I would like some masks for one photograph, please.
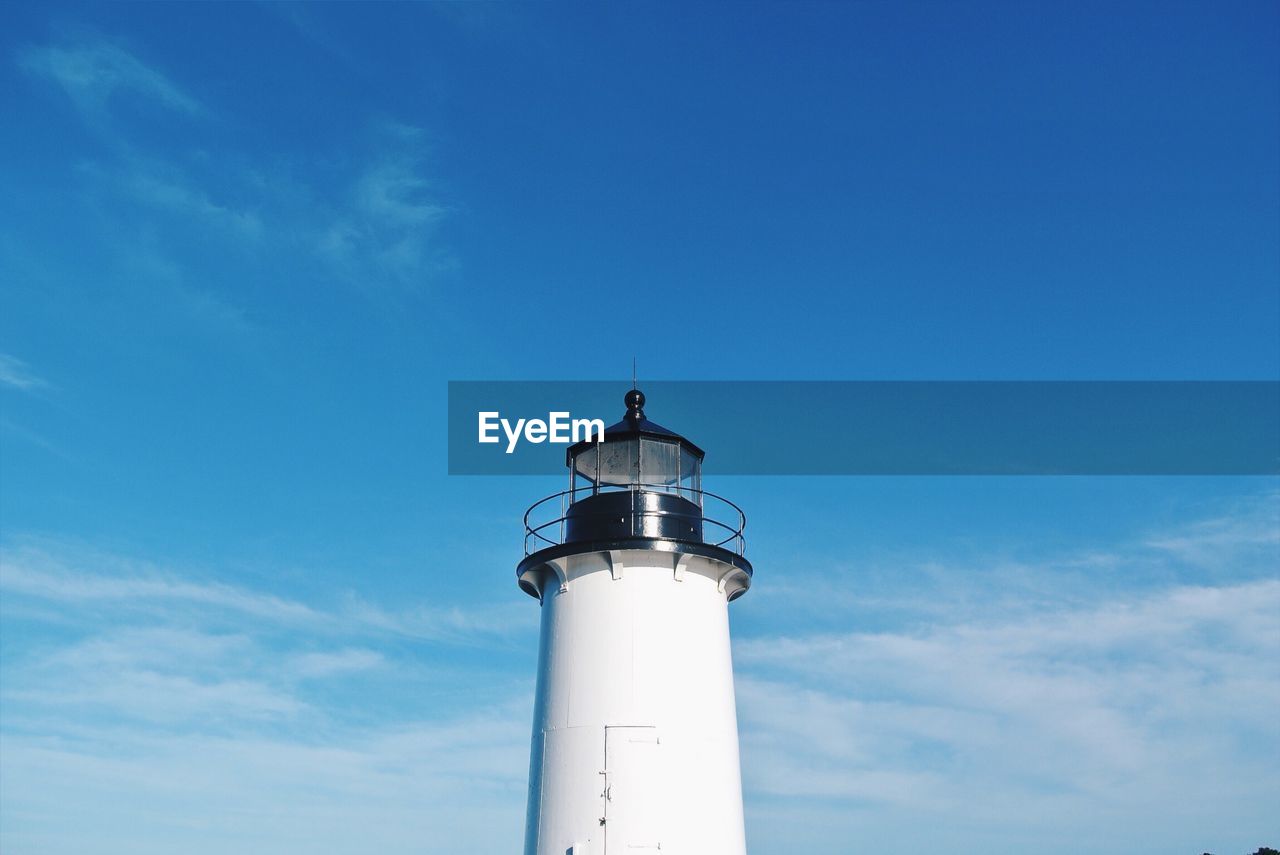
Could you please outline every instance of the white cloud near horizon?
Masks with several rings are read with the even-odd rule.
[[[735,646],[751,709],[765,710],[781,702],[797,737],[813,741],[805,752],[790,744],[791,756],[845,751],[852,759],[869,762],[895,743],[883,741],[886,725],[893,724],[899,738],[928,749],[923,763],[904,762],[903,775],[920,773],[918,766],[935,768],[937,756],[1004,756],[1008,762],[1026,764],[1021,773],[1079,791],[1100,787],[1112,798],[1122,798],[1131,772],[1155,770],[1173,759],[1164,741],[1175,735],[1185,747],[1210,739],[1226,743],[1224,759],[1245,760],[1250,739],[1280,750],[1280,729],[1271,713],[1280,700],[1280,579],[1220,587],[1181,587],[1147,596],[1120,597],[1098,608],[1041,613],[1031,620],[935,626],[926,631],[835,634],[750,639]],[[846,711],[839,727],[814,726],[832,708]],[[858,735],[860,718],[879,719],[872,742]],[[793,687],[790,702],[772,690],[781,683]],[[966,783],[953,779],[953,797],[962,797]],[[770,775],[760,786],[776,787],[780,779]]]
[[[1266,822],[1280,796],[1273,768],[1280,746],[1280,521],[1276,494],[1267,492],[1229,510],[1108,550],[1045,557],[1043,573],[999,559],[987,573],[955,567],[892,597],[877,589],[864,596],[820,585],[822,608],[848,607],[844,624],[829,618],[821,626],[734,640],[747,802],[771,818],[765,829],[797,829],[792,837],[767,841],[776,850],[829,851],[833,828],[874,852],[947,848],[956,828],[988,852],[1251,852],[1260,844],[1275,845],[1280,830]],[[863,617],[885,603],[899,615],[892,628],[857,629]],[[826,833],[806,832],[821,815]],[[1078,837],[1089,826],[1097,829],[1096,840]],[[1185,566],[1197,568],[1189,583]]]
[[[479,709],[453,720],[416,722],[393,728],[330,730],[323,739],[233,735],[175,735],[162,732],[100,730],[52,740],[27,735],[3,737],[4,765],[0,769],[9,817],[0,836],[13,851],[169,853],[282,852],[353,853],[506,851],[521,839],[528,744],[527,724],[516,722],[523,710],[499,707]]]
[[[481,689],[467,680],[488,671],[452,661],[486,645],[509,658],[512,633],[530,635],[536,615],[523,603],[521,613],[425,602],[391,610],[352,593],[319,605],[154,564],[49,541],[0,549],[0,611],[6,646],[0,690],[0,843],[6,851],[149,852],[302,851],[359,852],[442,846],[445,851],[472,839],[491,852],[520,837],[533,674],[501,675]]]
[[[1071,550],[1013,549],[966,551],[942,558],[932,551],[882,556],[815,569],[808,560],[778,568],[765,581],[770,598],[802,614],[812,623],[825,626],[834,614],[849,622],[933,624],[940,621],[989,620],[994,615],[1013,617],[1067,608],[1088,609],[1131,590],[1167,589],[1181,585],[1249,581],[1280,576],[1280,491],[1263,490],[1204,511],[1204,515],[1185,522],[1132,533],[1128,539],[1101,547],[1086,545]],[[820,600],[811,595],[817,587],[825,593]]]

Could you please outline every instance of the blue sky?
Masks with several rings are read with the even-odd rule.
[[[1280,14],[1274,4],[812,4],[88,5],[48,3],[0,6],[3,200],[0,204],[0,843],[12,853],[511,851],[521,837],[538,608],[514,586],[522,510],[562,479],[447,477],[444,409],[447,379],[618,379],[691,379],[1280,379]],[[757,583],[732,609],[749,841],[755,855],[813,852],[1242,852],[1277,843],[1280,670],[1280,489],[1268,478],[742,478],[707,485],[747,508]],[[649,414],[679,429],[655,399]]]

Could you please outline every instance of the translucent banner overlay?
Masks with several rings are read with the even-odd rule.
[[[1280,475],[1280,381],[1145,382],[1129,381],[976,382],[768,381],[649,381],[642,383],[647,418],[686,437],[706,451],[707,474],[810,475]],[[566,445],[532,441],[522,430],[513,443],[499,419],[513,430],[521,420],[561,421],[561,433],[569,433],[569,420],[599,419],[606,427],[622,420],[627,383],[592,381],[451,381],[448,386],[449,474],[460,475],[564,474]],[[479,443],[480,413],[488,413],[489,434],[496,442]]]

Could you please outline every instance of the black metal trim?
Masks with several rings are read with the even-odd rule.
[[[548,547],[528,555],[518,564],[516,571],[517,579],[530,570],[556,559],[573,555],[620,550],[648,550],[668,553],[697,555],[732,565],[744,571],[750,579],[754,575],[751,562],[744,557],[724,548],[708,544],[649,537],[632,537],[622,539],[566,543]]]
[[[710,524],[728,535],[708,543],[704,536],[697,542],[718,547],[729,546],[739,554],[745,554],[745,535],[746,517],[742,509],[729,499],[709,491],[690,488],[673,488],[669,485],[636,484],[611,486],[604,491],[596,485],[553,493],[532,504],[523,516],[525,554],[530,555],[530,539],[552,546],[561,544],[566,537],[565,524],[569,518],[568,510],[562,507],[560,516],[534,525],[529,520],[536,510],[556,499],[563,501],[568,496],[570,509],[579,503],[599,496],[632,492],[649,492],[666,495],[675,495],[684,498],[696,495],[704,526]],[[707,515],[704,502],[708,497],[730,508],[738,517],[735,525]],[[557,540],[542,532],[557,524],[560,528]],[[666,534],[633,533],[636,536],[668,538]],[[582,500],[577,499],[578,492],[587,494]]]

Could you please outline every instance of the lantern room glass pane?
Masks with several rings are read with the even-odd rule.
[[[634,484],[638,481],[638,455],[639,447],[636,438],[617,441],[606,442],[600,445],[600,463],[599,482],[601,486],[622,486]]]
[[[680,447],[678,443],[664,441],[647,438],[641,438],[641,482],[651,487],[677,487],[679,479],[679,457]]]
[[[597,477],[596,467],[599,453],[596,446],[591,446],[581,451],[574,457],[573,468],[576,475],[593,483]]]
[[[701,488],[701,459],[691,451],[682,447],[680,451],[681,456],[680,469],[680,487],[693,493],[691,497],[700,502],[698,492]]]

